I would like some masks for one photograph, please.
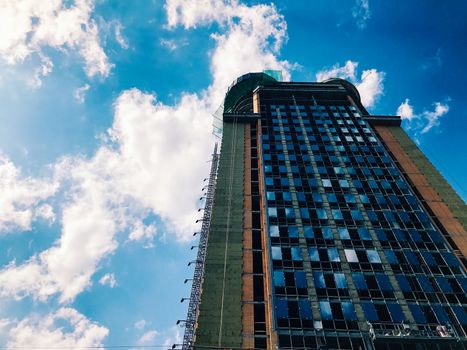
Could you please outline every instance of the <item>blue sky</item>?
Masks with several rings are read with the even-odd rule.
[[[465,200],[467,196],[467,159],[466,150],[467,105],[463,78],[467,76],[465,1],[332,1],[216,1],[160,0],[122,1],[86,0],[45,2],[37,0],[5,0],[0,7],[0,177],[0,346],[53,346],[168,345],[179,341],[184,329],[175,326],[175,321],[185,317],[186,307],[179,299],[189,295],[189,285],[182,282],[193,273],[186,263],[194,258],[192,234],[197,228],[200,189],[209,170],[208,160],[213,146],[212,117],[231,81],[244,72],[281,69],[286,80],[315,81],[338,75],[356,84],[370,113],[402,116],[405,129]]]

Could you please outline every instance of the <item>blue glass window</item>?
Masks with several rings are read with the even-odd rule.
[[[359,195],[360,199],[360,201],[364,204],[368,204],[370,203],[369,199],[367,195]]]
[[[295,218],[295,213],[293,208],[285,208],[285,213],[287,218],[291,219]]]
[[[423,275],[419,275],[418,274],[417,279],[423,291],[427,293],[431,293],[434,292],[433,286],[432,285],[427,277]]]
[[[269,228],[269,235],[272,237],[279,237],[279,227],[276,225],[270,225]]]
[[[390,291],[393,289],[389,280],[388,276],[387,276],[383,274],[377,273],[376,276],[377,281],[379,286],[381,290],[386,291]]]
[[[309,219],[310,217],[309,212],[307,208],[300,208],[300,214],[302,219]]]
[[[288,236],[292,238],[294,238],[298,237],[298,228],[295,226],[288,226]]]
[[[384,252],[389,263],[392,264],[398,264],[398,260],[395,254],[392,250],[384,250]]]
[[[297,197],[297,200],[301,202],[305,202],[306,201],[305,194],[302,192],[298,192],[296,193]]]
[[[347,180],[339,180],[339,183],[340,187],[344,188],[348,188],[349,186],[349,184]]]
[[[426,324],[427,322],[424,314],[422,310],[419,305],[415,304],[408,304],[409,308],[414,318],[416,323],[421,324]]]
[[[283,194],[283,200],[286,201],[290,201],[292,200],[291,193],[287,191],[284,191]]]
[[[332,231],[330,227],[326,226],[322,226],[322,230],[323,238],[327,240],[333,239]]]
[[[321,316],[323,320],[332,320],[332,314],[330,304],[328,301],[320,301],[319,304]]]
[[[400,305],[396,303],[387,303],[387,306],[393,322],[398,323],[405,321],[405,318],[403,314],[402,309]]]
[[[354,249],[345,249],[345,254],[348,262],[359,262],[355,251]]]
[[[311,247],[310,248],[309,246],[308,251],[310,257],[310,261],[318,262],[320,261],[318,252],[317,248]]]
[[[273,273],[274,286],[279,287],[285,287],[285,281],[284,272],[279,270],[275,270]]]
[[[306,238],[314,238],[314,234],[313,229],[311,226],[304,226],[304,234]]]
[[[358,210],[351,210],[351,213],[352,217],[355,221],[359,221],[363,220],[363,218],[361,212]]]
[[[312,198],[313,196],[313,201],[316,202],[320,202],[318,203],[322,202],[322,198],[321,194],[317,193],[313,193]]]
[[[335,282],[337,288],[342,289],[346,289],[347,287],[347,283],[345,277],[346,276],[342,273],[333,273]]]
[[[450,267],[455,267],[459,266],[459,262],[455,256],[454,255],[454,254],[448,252],[444,252],[442,253],[441,253],[444,259]]]
[[[416,255],[411,251],[405,251],[404,253],[406,258],[409,263],[409,264],[418,266],[419,265],[420,265],[419,261]]]
[[[297,261],[301,261],[303,260],[300,249],[299,247],[291,247],[291,250],[292,260]]]
[[[348,301],[344,301],[341,305],[345,320],[355,321],[358,319],[357,318],[354,306],[352,302]]]
[[[272,246],[271,249],[272,259],[277,260],[282,260],[282,254],[281,247],[277,246]]]
[[[356,200],[354,195],[352,194],[345,194],[344,197],[346,202],[349,203],[356,203]]]
[[[358,233],[360,237],[360,239],[365,240],[371,240],[371,237],[369,232],[366,228],[362,227],[361,227],[359,228],[358,229]]]
[[[277,208],[273,207],[269,207],[268,210],[268,215],[269,217],[273,217],[276,218],[277,216]]]
[[[379,241],[386,241],[388,240],[386,235],[383,229],[375,229],[375,232],[377,237]]]
[[[318,271],[314,271],[313,273],[313,277],[315,286],[315,288],[326,288],[326,286],[323,273]]]
[[[354,281],[355,285],[357,289],[366,290],[368,289],[363,273],[352,273],[352,277]]]
[[[310,320],[312,319],[312,315],[311,308],[309,301],[306,299],[299,299],[298,304],[299,302],[299,306],[300,318],[304,320]]]
[[[322,183],[323,187],[327,187],[328,188],[332,187],[331,181],[328,179],[322,179]]]
[[[340,258],[338,253],[337,248],[333,247],[329,247],[331,248],[328,248],[328,253],[329,261],[334,262],[340,262]]]
[[[399,285],[400,288],[403,292],[407,292],[411,291],[411,288],[409,283],[407,279],[404,275],[396,274],[395,276]]]
[[[453,291],[450,285],[445,277],[435,277],[436,282],[444,293],[452,293]]]
[[[327,219],[327,215],[324,209],[316,209],[316,214],[317,212],[318,219]]]
[[[338,229],[340,238],[344,240],[350,240],[350,237],[348,229],[344,227],[339,227]]]
[[[438,265],[434,258],[433,257],[429,252],[421,252],[422,255],[425,262],[430,266],[436,266]]]
[[[269,190],[267,193],[267,200],[271,200],[271,201],[275,200],[275,192],[270,192]]]
[[[432,304],[431,306],[435,314],[437,319],[440,324],[446,324],[451,322],[446,312],[442,306],[440,305],[436,305]]]
[[[328,202],[333,203],[337,203],[337,198],[335,194],[333,193],[329,193],[327,194],[326,194],[328,201]]]
[[[343,220],[343,215],[341,211],[342,210],[336,209],[332,209],[332,215],[335,220]]]
[[[273,183],[273,178],[267,177],[266,176],[265,181],[266,186],[273,186],[274,182]]]
[[[289,182],[288,178],[281,178],[280,181],[281,186],[285,186],[285,187],[289,186]]]
[[[287,300],[282,298],[277,298],[275,301],[275,309],[277,318],[288,318],[288,307]]]
[[[379,320],[377,315],[376,310],[372,302],[362,302],[361,304],[364,312],[365,318],[370,322],[378,321]]]
[[[298,288],[307,288],[307,285],[305,273],[302,271],[295,271],[294,273],[295,277],[295,281],[297,289]]]

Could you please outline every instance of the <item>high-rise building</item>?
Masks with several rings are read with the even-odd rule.
[[[188,316],[184,344],[184,348],[337,349],[465,349],[467,345],[467,212],[466,205],[401,128],[399,116],[371,116],[362,105],[357,88],[343,79],[332,79],[322,83],[279,82],[266,73],[249,73],[237,79],[226,93],[223,112],[223,133],[220,154],[214,154]]]

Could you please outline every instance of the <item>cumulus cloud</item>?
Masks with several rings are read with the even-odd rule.
[[[81,104],[85,102],[86,92],[92,87],[88,84],[86,84],[80,87],[75,90],[73,95],[76,101]]]
[[[6,155],[0,153],[0,234],[4,234],[16,229],[25,230],[30,230],[33,220],[38,217],[53,221],[53,213],[43,202],[52,196],[57,190],[58,184],[55,180],[37,179],[31,177],[23,176],[20,169],[14,165]]]
[[[369,5],[369,0],[356,0],[356,2],[353,8],[352,9],[352,16],[356,21],[357,26],[361,29],[362,29],[366,28],[367,22],[371,17],[371,13]]]
[[[87,75],[91,77],[98,75],[107,77],[112,66],[99,41],[99,32],[97,23],[90,17],[94,8],[92,0],[77,0],[70,6],[67,1],[62,0],[52,1],[28,0],[21,1],[13,0],[5,0],[0,3],[0,56],[9,64],[15,64],[23,61],[35,53],[40,57],[41,65],[37,69],[31,82],[32,86],[40,86],[41,78],[47,75],[52,71],[53,63],[45,53],[46,48],[51,48],[62,51],[71,50],[75,51],[83,58]]]
[[[15,348],[73,348],[98,347],[103,346],[103,341],[108,334],[108,329],[98,325],[91,321],[74,309],[70,308],[61,308],[54,312],[44,316],[34,315],[30,316],[22,320],[13,326],[9,325],[10,329],[8,333],[8,341],[6,345],[6,349]]]
[[[195,229],[201,181],[209,171],[209,158],[213,148],[212,125],[212,114],[222,102],[227,86],[238,76],[247,72],[268,69],[281,69],[286,79],[290,76],[291,63],[277,59],[281,45],[286,41],[286,23],[273,5],[246,6],[235,1],[209,1],[203,6],[193,6],[191,1],[167,1],[168,27],[182,25],[188,28],[216,22],[221,26],[220,32],[213,35],[215,47],[211,55],[212,84],[199,93],[184,93],[176,105],[167,105],[158,101],[156,94],[133,89],[123,91],[114,103],[114,121],[101,146],[92,157],[66,157],[55,166],[56,176],[66,188],[67,196],[61,207],[61,237],[52,246],[20,265],[12,261],[0,271],[0,295],[22,298],[29,295],[41,301],[59,293],[59,303],[69,303],[80,293],[91,286],[93,275],[102,261],[116,250],[118,245],[116,233],[126,231],[130,240],[148,243],[156,233],[154,226],[142,224],[145,217],[155,214],[162,220],[166,231],[173,233],[178,240],[190,240]],[[221,15],[211,11],[213,7],[220,10]],[[176,15],[170,14],[175,5]]]
[[[330,68],[324,69],[316,73],[316,81],[323,81],[330,78],[338,78],[347,79],[355,85],[359,92],[361,97],[361,101],[364,106],[370,108],[374,106],[378,98],[383,94],[384,89],[383,80],[384,82],[385,73],[374,69],[363,70],[359,79],[357,79],[357,73],[358,62],[348,60],[343,67],[338,64],[336,64]]]
[[[107,285],[111,288],[114,288],[117,284],[117,282],[114,274],[108,273],[104,275],[99,279],[99,284],[103,285]]]
[[[427,133],[429,131],[434,127],[440,125],[440,118],[447,113],[448,113],[450,108],[447,102],[435,102],[432,104],[433,110],[425,110],[419,114],[416,114],[412,105],[410,105],[410,101],[407,97],[404,102],[399,106],[396,112],[397,115],[401,116],[402,120],[405,121],[405,126],[414,131],[415,136]]]
[[[137,340],[137,344],[141,346],[150,345],[154,344],[154,342],[159,333],[155,330],[151,330],[146,332]]]

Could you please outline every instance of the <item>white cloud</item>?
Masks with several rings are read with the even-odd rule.
[[[88,84],[86,84],[78,88],[74,91],[74,97],[77,102],[82,104],[83,103],[85,102],[85,98],[87,91],[92,87]]]
[[[383,80],[384,82],[385,73],[374,69],[363,70],[359,80],[356,75],[358,64],[358,62],[348,60],[344,66],[340,66],[336,64],[330,68],[319,71],[316,75],[316,81],[323,81],[330,78],[340,78],[348,80],[355,85],[359,92],[361,97],[361,101],[364,106],[370,108],[374,106],[378,98],[383,94],[384,89]]]
[[[52,217],[47,218],[44,211],[43,202],[54,194],[58,187],[58,183],[53,180],[37,179],[23,176],[20,169],[15,166],[6,155],[0,153],[0,233],[5,233],[11,230],[17,229],[24,230],[30,230],[32,222],[36,216],[42,217],[45,219],[52,219]]]
[[[184,93],[178,104],[171,106],[158,102],[155,95],[135,89],[123,91],[115,102],[114,122],[101,146],[92,158],[66,157],[56,165],[56,176],[66,188],[67,196],[61,207],[61,237],[53,246],[20,265],[13,261],[0,271],[0,295],[22,298],[29,295],[41,301],[58,294],[61,303],[71,302],[80,293],[91,286],[92,277],[102,260],[114,252],[118,245],[116,232],[127,231],[130,239],[147,243],[157,232],[150,225],[140,230],[138,224],[151,213],[162,218],[166,230],[180,240],[193,239],[191,234],[198,226],[194,221],[200,216],[197,212],[201,181],[209,171],[209,159],[213,148],[212,125],[212,114],[222,102],[227,87],[238,76],[247,72],[268,69],[282,69],[285,77],[290,77],[291,64],[277,59],[280,47],[286,39],[286,24],[273,5],[258,5],[250,7],[234,2],[218,3],[212,6],[223,6],[223,18],[218,18],[205,11],[187,20],[187,27],[218,21],[223,25],[222,33],[214,35],[216,45],[211,56],[212,85],[197,94]],[[193,8],[190,1],[178,1],[178,11],[185,16],[185,10]],[[169,15],[169,24],[176,25],[179,21],[171,21]]]
[[[115,32],[115,38],[117,42],[123,49],[127,49],[129,48],[129,44],[127,39],[123,36],[122,32],[124,28],[123,27],[120,22],[117,21],[114,28]]]
[[[352,9],[352,15],[355,20],[357,25],[360,29],[364,29],[367,25],[367,21],[371,18],[371,13],[369,5],[369,0],[356,0],[356,2],[353,8]]]
[[[175,51],[178,47],[178,46],[175,40],[169,39],[160,39],[160,42],[161,46],[165,47],[171,51]]]
[[[343,67],[338,65],[340,64],[336,64],[330,68],[320,71],[316,75],[316,80],[319,82],[327,80],[327,79],[339,77],[344,79],[348,79],[352,81],[356,81],[356,70],[358,66],[358,62],[353,62],[355,61],[348,60]]]
[[[407,97],[404,102],[399,106],[396,112],[396,115],[400,116],[403,120],[412,120],[414,117],[413,107],[414,106],[410,105],[410,101]]]
[[[49,204],[43,204],[36,209],[35,214],[35,218],[41,218],[51,223],[55,222],[56,216],[53,207]]]
[[[137,344],[141,346],[148,345],[153,345],[156,338],[159,334],[156,330],[151,330],[146,332],[137,340]]]
[[[108,273],[100,277],[99,284],[103,285],[107,285],[111,288],[114,288],[117,284],[117,282],[114,274]]]
[[[404,102],[397,108],[396,114],[400,116],[405,122],[406,127],[413,130],[415,134],[416,139],[418,139],[418,135],[424,134],[431,130],[434,127],[440,125],[440,118],[448,112],[450,108],[447,103],[440,102],[436,102],[431,105],[435,108],[431,111],[429,110],[425,110],[419,114],[415,114],[413,106],[409,104],[410,101],[407,97]]]
[[[99,347],[103,346],[102,342],[108,334],[108,329],[97,324],[89,320],[73,308],[61,308],[58,310],[45,316],[33,315],[22,320],[14,326],[10,328],[8,335],[7,349],[40,347],[43,348],[72,348]]]
[[[132,241],[138,241],[152,243],[152,242],[154,238],[157,233],[157,229],[155,225],[151,224],[152,225],[146,225],[141,221],[137,221],[133,226],[133,228],[130,233],[129,236],[129,240]]]
[[[20,1],[14,0],[5,0],[0,3],[0,56],[9,64],[15,64],[23,61],[34,53],[39,55],[41,62],[41,67],[36,70],[31,85],[40,86],[40,79],[51,72],[53,65],[51,60],[44,54],[45,48],[53,48],[60,51],[75,50],[84,60],[86,73],[90,77],[97,75],[107,77],[112,66],[99,42],[99,33],[97,25],[91,17],[94,5],[92,0],[76,0],[71,6],[62,0],[51,1],[29,0]]]
[[[143,319],[140,320],[136,322],[135,321],[134,327],[139,330],[141,330],[146,326],[147,322]]]

